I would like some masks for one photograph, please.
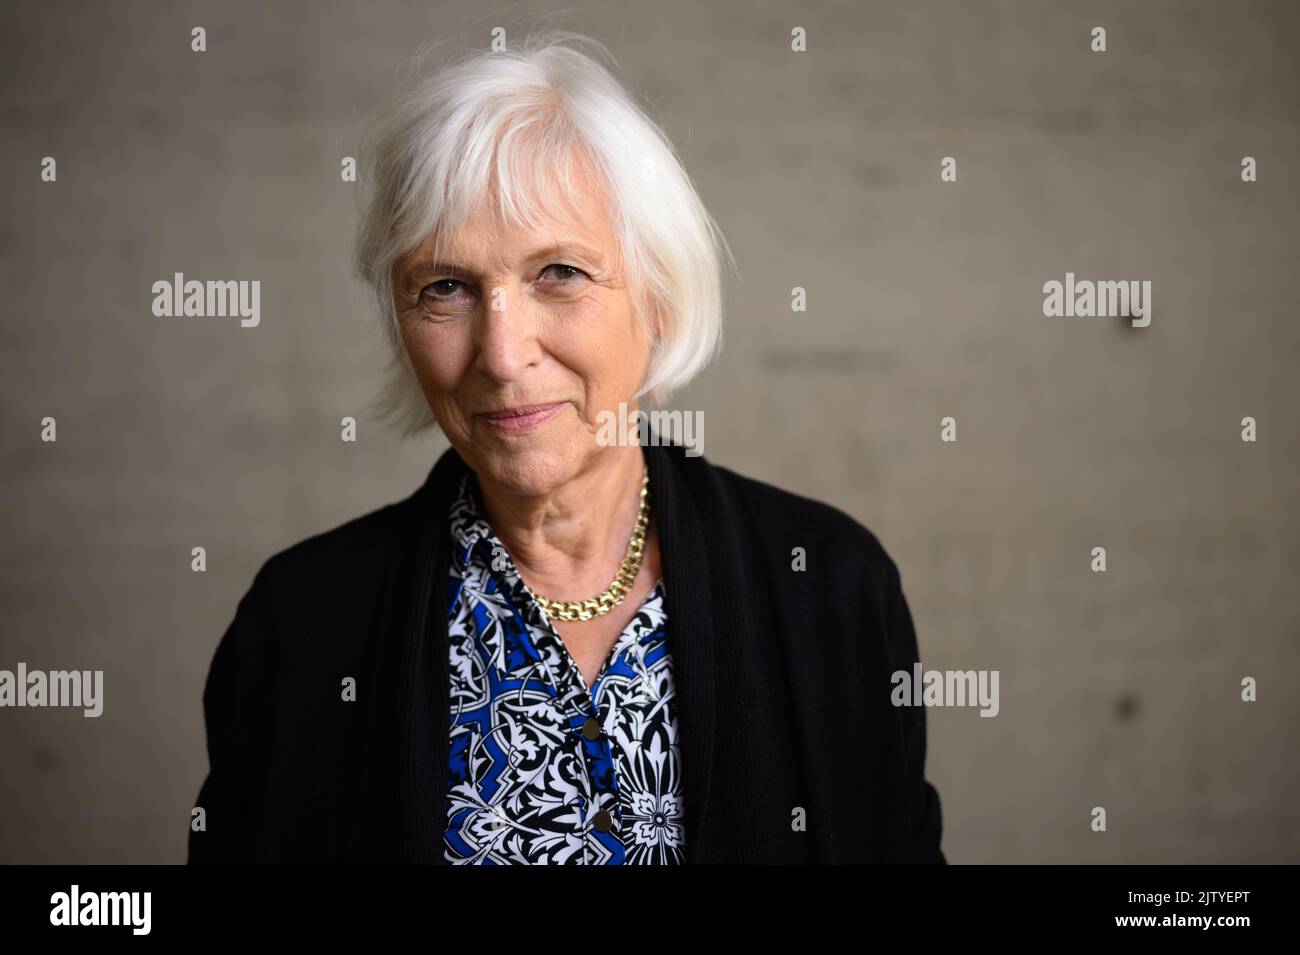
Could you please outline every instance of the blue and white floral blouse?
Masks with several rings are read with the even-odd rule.
[[[467,473],[449,516],[454,550],[450,573],[450,758],[444,855],[448,863],[515,864],[680,864],[683,859],[683,806],[672,663],[666,642],[663,582],[658,581],[616,643],[590,691],[578,667],[483,516],[475,477]]]

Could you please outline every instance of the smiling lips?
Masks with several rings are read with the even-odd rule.
[[[528,405],[484,413],[480,415],[490,426],[496,429],[512,433],[524,433],[534,429],[558,413],[565,403],[560,401],[551,403]]]

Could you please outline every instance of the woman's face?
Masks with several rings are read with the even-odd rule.
[[[477,215],[445,239],[441,263],[431,263],[432,240],[405,256],[394,272],[394,299],[402,338],[434,416],[456,450],[478,475],[515,494],[542,494],[554,489],[617,448],[601,447],[596,440],[601,411],[617,415],[620,401],[633,411],[632,396],[641,385],[649,357],[649,343],[642,334],[618,261],[615,235],[587,169],[576,176],[580,201],[562,217],[550,219],[538,231],[505,228],[490,211]],[[527,409],[539,409],[521,416],[502,415]]]

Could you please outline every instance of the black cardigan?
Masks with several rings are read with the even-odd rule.
[[[687,455],[681,447],[645,447],[660,543],[683,761],[686,862],[691,863],[762,863],[943,862],[939,797],[923,776],[926,744],[924,707],[893,707],[891,675],[918,660],[917,643],[896,565],[871,532],[842,512]],[[448,509],[466,464],[449,449],[414,495],[275,554],[262,566],[217,649],[203,695],[210,769],[197,798],[205,828],[189,833],[189,863],[442,863],[449,728],[447,652]],[[792,570],[792,549],[806,550],[806,570]],[[355,702],[343,698],[346,679],[355,679]]]

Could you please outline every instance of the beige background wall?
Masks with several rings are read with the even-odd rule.
[[[927,667],[1000,670],[1001,715],[931,709],[929,774],[942,795],[951,861],[1300,862],[1300,705],[1294,688],[1300,656],[1300,351],[1296,157],[1300,154],[1300,7],[1288,2],[690,3],[574,4],[554,23],[600,38],[674,140],[740,261],[723,361],[673,404],[704,412],[709,459],[843,508],[874,530],[900,565]],[[399,442],[367,411],[385,352],[348,259],[357,197],[338,169],[421,41],[483,46],[493,25],[515,30],[558,4],[359,2],[9,4],[0,7],[0,266],[4,292],[0,337],[0,667],[105,669],[105,716],[95,721],[68,710],[0,710],[0,861],[182,861],[190,807],[206,768],[199,696],[214,647],[257,568],[273,551],[411,492],[444,444]],[[1044,318],[1041,285],[1070,271],[1082,278],[1152,280],[1153,324],[1137,331],[1112,320]],[[153,318],[150,285],[173,274],[262,281],[262,324]],[[342,415],[361,421],[356,445],[338,440]],[[939,182],[940,157],[958,158],[958,183]],[[1110,831],[1090,833],[1088,811],[1106,806]],[[189,30],[207,27],[209,52],[190,53]],[[1239,701],[1242,676],[1259,679],[1259,702]],[[1239,181],[1243,155],[1258,158],[1259,182]],[[789,30],[807,28],[809,52],[789,52]],[[1089,550],[1107,547],[1109,572],[1089,571]],[[1108,28],[1108,52],[1089,51],[1092,26]],[[43,416],[58,418],[58,443],[39,441]],[[943,416],[958,419],[958,442],[938,441]],[[208,548],[207,574],[189,570],[194,545]],[[809,311],[790,312],[794,285],[808,288]],[[45,155],[58,159],[58,183],[38,179]],[[1242,443],[1239,421],[1257,418],[1259,442]]]

